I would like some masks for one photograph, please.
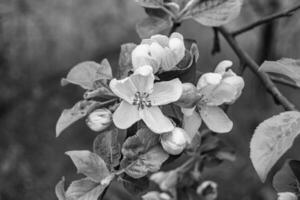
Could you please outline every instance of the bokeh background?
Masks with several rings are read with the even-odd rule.
[[[60,79],[65,76],[70,68],[81,61],[92,60],[99,62],[107,57],[113,67],[117,67],[120,45],[127,42],[139,43],[140,39],[135,31],[135,25],[141,18],[146,16],[142,8],[138,7],[133,0],[0,0],[0,200],[49,200],[56,199],[54,192],[54,186],[64,175],[69,182],[77,177],[75,168],[69,158],[64,155],[64,151],[91,149],[93,138],[97,135],[89,130],[82,119],[64,132],[59,138],[55,138],[55,124],[62,110],[70,107],[82,97],[82,90],[74,86],[60,87]],[[241,199],[245,200],[256,199],[275,199],[275,194],[270,183],[270,177],[265,185],[260,182],[249,160],[249,142],[256,126],[263,120],[281,111],[281,107],[274,104],[273,100],[252,72],[247,69],[244,74],[246,85],[243,95],[229,110],[229,116],[234,122],[234,128],[232,132],[222,137],[236,149],[237,155],[237,161],[233,163],[225,163],[216,168],[210,169],[206,172],[211,178],[219,183],[220,199],[225,200]],[[247,33],[237,38],[241,45],[246,50],[261,64],[264,60],[275,60],[283,57],[300,58],[300,12],[292,17],[282,19]],[[200,58],[198,64],[198,70],[204,72],[213,70],[216,64],[223,59],[231,59],[235,62],[234,70],[239,70],[240,65],[239,60],[221,37],[221,54],[211,55],[213,32],[210,28],[202,26],[192,21],[186,21],[178,30],[187,38],[192,38],[197,40],[200,52]],[[265,15],[293,6],[299,0],[264,0],[245,0],[240,17],[226,27],[233,30]],[[114,184],[105,196],[106,200],[119,200],[134,199],[119,184]],[[296,105],[300,106],[299,96],[300,91],[279,85],[282,92],[292,100]],[[296,140],[295,147],[284,156],[296,158],[300,156],[297,147],[300,143]],[[276,167],[280,167],[282,160]]]

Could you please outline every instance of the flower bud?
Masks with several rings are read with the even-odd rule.
[[[188,138],[187,134],[184,129],[176,127],[177,128],[174,128],[172,132],[165,133],[161,135],[161,142],[163,149],[167,152],[172,155],[177,155],[181,153],[185,148],[187,144],[188,140]]]
[[[90,129],[94,131],[101,131],[105,129],[110,126],[110,125],[112,121],[112,114],[110,110],[105,108],[100,109],[95,110],[91,113],[90,113],[86,120],[86,122]]]
[[[217,189],[217,184],[215,182],[211,181],[205,181],[200,185],[199,185],[196,191],[199,196],[203,197],[203,199],[208,200],[213,200],[217,199],[218,194]]]
[[[182,94],[178,101],[175,103],[179,106],[183,108],[190,108],[194,107],[196,103],[199,99],[200,97],[197,91],[197,89],[193,84],[189,83],[183,83],[182,86]]]
[[[279,195],[278,196],[277,200],[297,200],[297,197],[294,193],[290,192],[281,192],[277,194]]]

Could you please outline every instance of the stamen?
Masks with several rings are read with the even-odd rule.
[[[147,98],[149,98],[149,94],[145,92],[141,93],[142,92],[136,92],[134,96],[133,103],[133,105],[137,105],[138,110],[140,109],[144,109],[146,107],[150,107],[152,106],[151,101]]]

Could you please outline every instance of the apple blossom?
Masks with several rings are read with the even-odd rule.
[[[185,54],[185,49],[183,37],[180,33],[175,32],[168,38],[167,36],[158,34],[153,36],[149,39],[142,40],[142,43],[135,48],[132,53],[132,62],[134,70],[145,65],[149,65],[153,67],[154,73],[161,71],[168,71],[175,67],[183,58]]]
[[[110,125],[112,121],[112,114],[110,110],[106,108],[103,108],[95,110],[91,113],[90,113],[86,120],[86,122],[89,128],[94,131],[101,131],[105,129],[110,126]]]
[[[171,132],[165,133],[161,135],[161,142],[163,149],[167,152],[172,155],[177,155],[181,153],[185,148],[189,139],[187,134],[184,129],[176,127]]]
[[[147,65],[138,68],[132,75],[124,79],[120,80],[113,79],[110,83],[110,87],[113,92],[123,100],[113,114],[113,121],[116,126],[121,129],[127,129],[136,122],[142,119],[151,130],[156,133],[162,133],[172,131],[174,126],[170,119],[163,115],[162,111],[160,110],[159,106],[168,104],[176,101],[180,98],[182,91],[182,85],[179,79],[177,78],[170,81],[166,81],[154,83],[153,67]]]
[[[203,199],[208,200],[213,200],[217,199],[218,193],[217,188],[217,184],[215,182],[211,181],[205,181],[198,186],[197,191],[196,191],[199,196],[203,197]]]

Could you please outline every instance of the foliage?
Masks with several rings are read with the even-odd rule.
[[[57,123],[56,132],[57,137],[69,126],[78,120],[87,116],[87,125],[99,135],[94,139],[93,152],[86,150],[67,152],[79,172],[87,177],[72,182],[65,192],[64,185],[64,178],[56,185],[56,194],[59,200],[77,199],[86,200],[95,200],[104,196],[106,190],[114,179],[122,183],[125,188],[147,200],[176,200],[184,194],[189,200],[198,198],[215,200],[218,195],[218,184],[204,178],[205,168],[215,167],[224,161],[235,161],[235,155],[217,134],[229,133],[233,129],[234,123],[227,115],[225,108],[233,104],[241,95],[245,85],[243,77],[230,69],[233,63],[227,60],[220,62],[213,72],[203,73],[199,78],[196,73],[196,63],[199,56],[197,44],[174,31],[184,20],[191,18],[200,24],[214,28],[217,37],[220,30],[242,61],[247,63],[263,81],[275,99],[290,111],[283,112],[264,121],[255,130],[250,146],[250,157],[254,167],[262,181],[266,180],[268,173],[281,156],[289,149],[300,132],[300,113],[294,107],[280,92],[265,72],[277,73],[290,77],[298,86],[299,78],[299,62],[291,59],[283,59],[277,62],[267,61],[258,69],[257,64],[237,46],[232,34],[228,33],[220,26],[228,23],[238,16],[242,5],[242,0],[135,0],[139,5],[145,8],[148,17],[137,24],[137,31],[142,39],[140,44],[129,43],[122,45],[116,75],[114,76],[108,60],[104,59],[100,64],[89,61],[74,66],[62,81],[62,85],[73,84],[80,86],[85,90],[83,97],[73,108],[64,110]],[[298,181],[299,161],[292,160],[287,162],[274,178],[274,186],[280,198],[294,198],[299,192]],[[156,34],[171,27],[169,36]],[[149,180],[159,186],[155,190],[149,186]],[[295,191],[286,186],[291,184],[297,185]]]

